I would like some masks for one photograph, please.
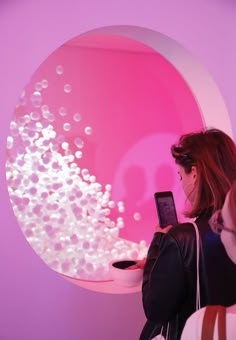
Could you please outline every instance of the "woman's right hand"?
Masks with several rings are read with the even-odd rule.
[[[160,232],[165,234],[166,233],[174,226],[170,225],[169,225],[163,228],[161,228],[159,224],[157,224],[155,230],[155,232]]]

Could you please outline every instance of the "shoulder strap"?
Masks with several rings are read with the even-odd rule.
[[[201,338],[201,340],[213,340],[214,328],[217,312],[218,306],[213,306],[209,305],[207,306],[206,306],[204,315],[203,320]]]
[[[219,305],[218,308],[218,328],[219,340],[226,340],[226,314],[225,307]]]
[[[195,222],[192,222],[193,225],[195,230],[196,238],[196,310],[200,309],[201,306],[200,301],[200,286],[199,271],[199,267],[200,249],[200,240],[199,231],[197,226]]]

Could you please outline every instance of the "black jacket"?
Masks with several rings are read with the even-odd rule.
[[[143,305],[147,321],[140,336],[140,340],[148,340],[160,333],[163,325],[165,334],[167,322],[170,321],[170,327],[169,340],[179,340],[185,323],[187,319],[196,309],[196,240],[194,226],[190,223],[184,223],[174,226],[167,234],[159,233],[155,233],[148,252],[147,259],[144,269],[142,291]],[[210,216],[209,211],[198,217],[196,221],[200,234],[201,241],[200,262],[200,278],[201,308],[207,304],[220,304],[226,306],[236,303],[236,266],[228,257],[218,235],[215,235],[211,230],[208,224],[208,220]]]

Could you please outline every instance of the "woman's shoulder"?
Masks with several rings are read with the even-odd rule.
[[[192,238],[195,233],[195,230],[193,224],[190,222],[183,222],[185,223],[180,223],[173,226],[168,232],[169,235],[177,240],[182,240]]]

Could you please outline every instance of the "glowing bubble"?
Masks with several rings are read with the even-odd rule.
[[[77,198],[78,198],[82,197],[83,193],[83,192],[79,190],[75,192],[77,193],[75,194]]]
[[[64,123],[63,126],[64,131],[70,131],[71,127],[71,124],[69,123]]]
[[[37,122],[36,121],[35,126],[36,131],[41,132],[41,131],[43,128],[43,126],[41,122]]]
[[[141,220],[141,214],[139,212],[135,212],[133,215],[134,220],[138,221]]]
[[[47,117],[48,121],[51,122],[55,121],[55,115],[51,113],[49,113]]]
[[[32,237],[33,235],[33,231],[30,229],[26,229],[25,232],[26,237]]]
[[[15,121],[11,121],[10,124],[10,130],[13,130],[17,128],[17,123]]]
[[[33,209],[34,214],[38,215],[42,214],[41,213],[42,206],[40,205],[35,205]]]
[[[63,66],[59,65],[57,65],[56,69],[56,73],[59,75],[63,74],[64,71]]]
[[[89,272],[93,272],[94,271],[94,267],[92,263],[88,263],[86,264],[86,268]]]
[[[56,141],[60,144],[64,142],[65,140],[65,136],[63,135],[59,135],[56,137]]]
[[[64,92],[66,93],[70,93],[72,90],[72,88],[70,84],[65,84],[64,87]]]
[[[52,189],[55,190],[61,189],[60,188],[64,185],[61,183],[53,183],[52,185]]]
[[[81,173],[83,177],[89,175],[89,173],[88,169],[85,168],[81,170]]]
[[[89,177],[89,181],[92,183],[95,183],[96,181],[96,176],[92,175]]]
[[[42,86],[41,82],[37,82],[35,85],[35,90],[38,91],[42,90]]]
[[[61,146],[63,150],[68,150],[69,146],[70,145],[66,142],[63,142]]]
[[[43,88],[47,88],[48,86],[48,80],[44,79],[41,81],[42,87]]]
[[[8,150],[12,149],[14,142],[14,141],[13,137],[9,136],[7,138],[7,148]]]
[[[41,106],[41,110],[43,113],[48,112],[50,112],[48,105],[45,104]]]
[[[54,249],[58,251],[62,250],[62,248],[63,248],[61,243],[56,243],[54,247]]]
[[[46,172],[47,170],[47,168],[42,165],[39,165],[37,168],[39,172]]]
[[[78,137],[74,139],[74,144],[79,148],[83,148],[84,144],[84,141],[79,137]]]
[[[122,205],[120,205],[118,206],[118,210],[120,213],[124,213],[125,211],[125,207]]]
[[[81,115],[79,113],[75,113],[73,116],[73,120],[76,122],[79,122],[81,119]]]
[[[90,243],[87,241],[83,242],[83,246],[82,244],[83,249],[89,249],[90,247]]]
[[[42,160],[44,164],[46,164],[50,163],[51,159],[51,158],[48,154],[47,156],[45,155]]]
[[[40,107],[42,102],[42,97],[40,92],[38,91],[34,91],[30,98],[32,103],[34,107]]]
[[[44,191],[46,192],[42,192],[41,195],[41,197],[42,199],[46,199],[48,196],[49,195],[48,192]]]
[[[58,143],[56,143],[53,141],[54,142],[50,142],[49,147],[52,152],[54,152],[58,151],[59,147]]]
[[[62,263],[61,267],[62,267],[63,272],[68,272],[70,268],[70,262],[68,261],[64,261],[66,262]]]
[[[30,115],[31,119],[36,121],[40,119],[40,113],[36,111],[34,111],[30,113]]]
[[[90,126],[86,126],[88,127],[85,127],[84,131],[86,135],[91,135],[93,131],[91,127]]]
[[[146,246],[146,241],[145,240],[141,240],[139,244],[140,244],[140,246],[145,248]]]
[[[23,116],[22,116],[18,118],[17,117],[17,121],[18,125],[24,125],[30,122],[31,120],[30,116],[29,115],[25,115]],[[19,129],[21,128],[20,126]],[[22,128],[23,130],[23,127]]]
[[[111,184],[107,184],[105,187],[106,191],[111,191],[112,189],[112,185]],[[122,203],[123,203],[123,202],[122,201]]]
[[[72,244],[77,244],[79,240],[78,239],[77,235],[74,234],[70,236],[70,237]]]
[[[49,215],[44,215],[43,217],[43,221],[46,222],[48,222],[50,219]]]
[[[38,175],[34,173],[34,175],[33,173],[30,177],[30,179],[33,183],[37,183],[39,180],[39,179]]]
[[[115,202],[113,201],[109,201],[108,204],[109,209],[110,208],[114,208],[115,206]]]
[[[75,152],[75,156],[77,159],[81,159],[83,155],[82,151],[77,151]]]
[[[59,110],[59,115],[62,116],[66,116],[67,115],[67,111],[65,107],[60,107]]]
[[[35,195],[37,193],[37,189],[35,187],[31,187],[29,190],[29,192],[31,195]]]

